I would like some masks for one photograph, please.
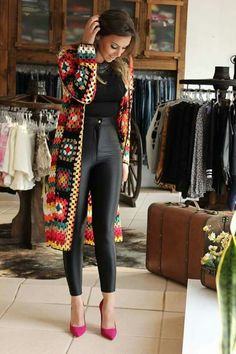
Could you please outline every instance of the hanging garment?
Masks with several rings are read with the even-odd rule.
[[[47,138],[45,132],[46,131],[38,131],[36,135],[35,150],[33,166],[33,171],[35,180],[38,181],[42,181],[40,180],[48,175],[49,175],[51,162],[51,156],[47,142]]]
[[[168,121],[168,130],[167,134],[165,155],[162,175],[160,181],[164,183],[172,184],[176,186],[176,190],[182,192],[183,197],[186,197],[189,188],[191,175],[191,163],[195,128],[196,116],[200,105],[189,102],[182,101],[170,107]]]
[[[158,188],[164,189],[167,190],[171,190],[172,192],[176,191],[176,188],[174,184],[161,182],[161,178],[163,171],[165,155],[168,126],[168,120],[170,104],[166,104],[163,108],[162,119],[163,117],[163,125],[159,124],[158,134],[160,142],[159,149],[157,165],[156,171],[155,178],[154,182],[156,183]]]
[[[208,138],[207,123],[208,125],[207,118],[208,120],[207,112],[209,103],[205,103],[202,107],[199,108],[198,114],[196,120],[195,134],[193,154],[191,176],[191,180],[190,187],[188,192],[188,196],[192,198],[199,198],[203,197],[206,192],[213,190],[212,185],[212,178],[207,178],[206,171],[206,164],[207,156],[206,145]]]
[[[216,110],[215,117],[215,126],[214,139],[213,162],[213,180],[212,185],[217,194],[223,194],[225,190],[225,180],[223,172],[223,153],[225,134],[228,119],[229,115],[229,101],[227,100],[215,105],[214,108]]]
[[[163,122],[162,118],[161,120],[162,115],[162,110],[159,106],[154,115],[148,130],[146,137],[147,160],[148,164],[148,169],[149,169],[151,173],[155,173],[157,165],[159,148],[158,131],[159,126],[162,125],[161,121]]]
[[[32,65],[26,64],[17,64],[16,71],[16,94],[24,94],[28,92],[30,83],[32,81],[39,81],[39,86],[40,94],[44,94],[55,97],[61,98],[61,83],[59,78],[58,71],[56,65],[46,65],[30,64]]]
[[[18,125],[17,128],[15,145],[15,149],[13,167],[14,172],[12,181],[9,187],[14,190],[29,190],[33,188],[35,184],[34,176],[32,168],[34,154],[35,148],[35,131],[30,131],[25,123],[22,125]]]
[[[4,160],[5,153],[7,144],[7,142],[10,130],[10,127],[8,123],[1,123],[0,126],[0,170],[1,170]]]
[[[155,180],[156,183],[159,183],[162,175],[164,161],[166,145],[167,134],[168,124],[169,109],[170,105],[165,105],[162,110],[162,114],[161,118],[163,122],[163,123],[158,126],[158,138],[160,142],[159,147],[159,149],[157,161]]]
[[[140,133],[142,141],[143,148],[144,158],[146,158],[146,136],[153,117],[156,111],[158,105],[169,100],[174,100],[176,95],[176,78],[172,77],[168,77],[166,71],[165,73],[161,72],[161,74],[157,72],[153,73],[141,72],[135,72],[134,86],[135,88],[134,93],[133,116],[138,126]]]
[[[223,172],[225,183],[228,186],[230,182],[230,140],[231,142],[230,136],[232,129],[230,119],[230,113],[227,119],[227,120],[225,133],[223,147],[223,158],[222,156],[223,164]]]
[[[229,190],[228,203],[229,207],[231,211],[232,211],[236,209],[236,102],[234,101],[230,108],[230,113],[229,118],[230,122],[229,141],[229,156],[230,176]]]
[[[2,172],[5,172],[4,183],[4,185],[8,187],[10,186],[14,176],[14,163],[15,147],[17,128],[17,124],[12,124],[12,126],[10,126],[10,130],[9,135],[7,142],[4,159],[2,167]]]

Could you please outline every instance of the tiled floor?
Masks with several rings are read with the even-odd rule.
[[[70,298],[65,278],[54,280],[41,280],[18,278],[0,278],[0,354],[7,354],[76,354],[181,354],[186,292],[186,288],[150,273],[144,269],[118,268],[117,279],[117,291],[116,312],[118,335],[114,341],[109,341],[101,337],[99,330],[100,317],[98,307],[101,297],[97,269],[93,267],[86,267],[84,271],[83,288],[86,307],[86,319],[88,330],[85,335],[80,338],[73,338],[68,330],[70,307]],[[121,205],[122,225],[146,233],[146,218],[148,206],[155,201],[178,201],[180,197],[176,194],[146,190],[141,190],[136,209]],[[13,196],[0,193],[0,223],[10,222],[12,218],[17,212],[18,204]]]

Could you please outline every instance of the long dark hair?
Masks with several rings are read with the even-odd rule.
[[[128,13],[122,10],[118,9],[111,9],[102,13],[99,18],[100,26],[99,36],[103,37],[104,36],[112,35],[123,36],[131,36],[131,40],[129,46],[124,52],[121,57],[115,59],[111,64],[113,70],[117,72],[122,78],[125,84],[129,84],[128,83],[129,76],[128,63],[130,55],[135,56],[138,42],[138,36],[132,19]],[[98,80],[102,82],[102,81],[98,76]]]
[[[112,35],[123,36],[131,36],[131,40],[130,44],[122,56],[127,56],[135,54],[138,38],[133,21],[129,14],[125,11],[118,9],[111,9],[102,13],[99,18],[100,28],[99,35],[104,36]]]

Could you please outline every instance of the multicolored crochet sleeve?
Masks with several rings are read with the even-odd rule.
[[[85,44],[79,44],[77,49],[72,47],[68,49],[62,49],[58,55],[58,61],[59,73],[64,86],[64,101],[66,101],[66,97],[67,95],[68,101],[72,98],[84,104],[89,104],[93,100],[96,90],[93,88],[96,87],[96,76],[97,68],[95,47],[93,45]],[[68,95],[65,94],[67,90]]]
[[[129,164],[130,156],[130,143],[131,121],[131,113],[133,98],[133,64],[132,59],[130,59],[129,70],[129,77],[128,88],[125,95],[122,99],[121,103],[118,117],[119,135],[121,143],[120,142],[123,163]]]

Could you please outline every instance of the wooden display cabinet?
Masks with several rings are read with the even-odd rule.
[[[15,44],[16,48],[43,49],[52,49],[54,46],[54,30],[53,26],[55,22],[55,4],[54,0],[39,0],[36,2],[32,2],[25,0],[19,0],[17,4],[17,40]]]
[[[79,42],[82,38],[83,32],[84,27],[88,19],[93,15],[98,13],[98,1],[90,0],[62,0],[62,7],[61,20],[62,18],[61,27],[61,45]]]
[[[152,56],[171,57],[177,58],[182,54],[179,52],[180,18],[181,8],[184,4],[184,1],[170,0],[147,0],[148,10],[148,14],[146,24],[146,42],[144,54],[148,57]]]
[[[61,46],[80,41],[84,25],[89,17],[94,14],[100,13],[109,8],[117,8],[126,10],[134,20],[140,39],[140,44],[134,63],[135,69],[143,70],[172,70],[177,72],[177,82],[184,77],[185,48],[186,34],[187,6],[188,0],[83,0],[38,0],[37,2],[28,0],[0,0],[0,49],[1,53],[0,74],[0,95],[15,95],[15,80],[16,64],[20,63],[43,64],[56,64],[56,56]]]
[[[85,24],[90,17],[98,11],[98,0],[38,0],[37,3],[24,0],[17,1],[17,41],[15,44],[16,49],[43,50],[51,52],[57,52],[62,44],[64,45],[81,41],[83,30]]]
[[[129,13],[129,14],[134,21],[135,25],[137,31],[139,31],[140,25],[141,12],[142,4],[142,0],[107,0],[105,4],[105,9],[113,8],[116,9],[121,9]]]

